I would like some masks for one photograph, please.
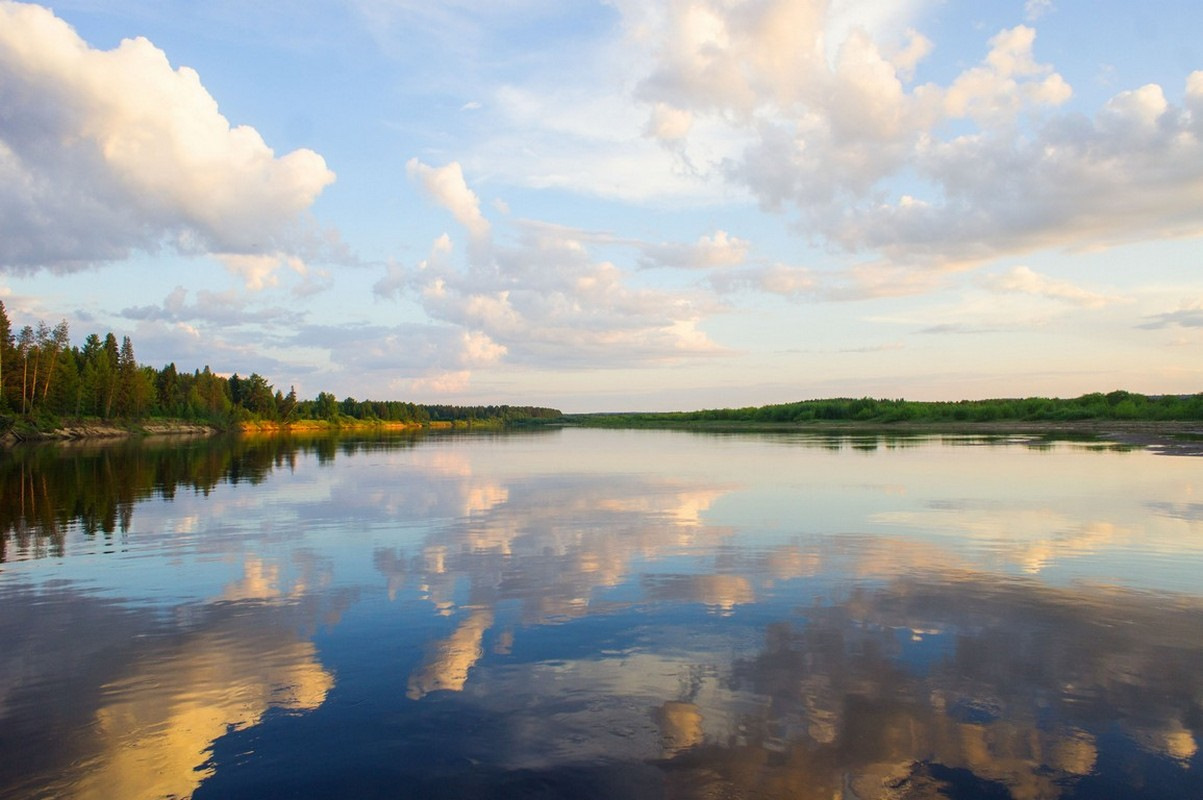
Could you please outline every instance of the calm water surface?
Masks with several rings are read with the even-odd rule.
[[[1201,798],[1203,787],[1203,460],[1107,447],[962,438],[860,439],[571,430],[542,433],[371,439],[254,439],[26,449],[0,453],[0,798],[546,797],[689,798]]]

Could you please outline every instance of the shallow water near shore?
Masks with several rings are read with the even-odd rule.
[[[0,456],[0,797],[443,797],[1184,798],[1203,794],[1203,460],[1138,447],[1001,437],[749,434],[569,429],[517,433],[242,438],[15,449]]]

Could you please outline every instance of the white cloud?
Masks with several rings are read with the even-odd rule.
[[[914,163],[920,174],[943,191],[938,202],[862,204],[832,223],[833,237],[851,248],[872,248],[901,263],[952,266],[971,264],[1009,253],[1020,253],[1042,248],[1103,246],[1144,239],[1196,236],[1203,233],[1203,144],[1189,88],[1184,109],[1167,104],[1156,86],[1117,95],[1094,120],[1079,116],[1054,117],[1029,136],[965,135],[947,142],[933,142],[919,149]]]
[[[1110,296],[1084,289],[1066,281],[1057,280],[1037,273],[1025,266],[1018,266],[1005,273],[987,277],[984,282],[987,287],[998,292],[1026,294],[1062,301],[1088,308],[1100,308],[1119,301],[1123,298]]]
[[[146,321],[160,321],[178,323],[196,323],[213,331],[226,331],[238,327],[289,326],[299,324],[304,316],[300,311],[279,306],[262,306],[253,304],[245,293],[234,290],[215,292],[200,290],[195,293],[195,300],[191,305],[187,301],[189,291],[180,285],[167,294],[160,305],[144,305],[127,307],[121,310],[120,316],[126,319]]]
[[[215,257],[231,272],[240,277],[248,290],[255,291],[279,285],[279,269],[286,267],[303,277],[309,273],[306,265],[300,258],[281,252],[268,254],[216,253]]]
[[[430,375],[417,378],[404,382],[403,389],[414,395],[420,396],[428,394],[439,395],[452,395],[464,392],[468,389],[471,383],[471,372],[466,370],[457,371],[443,371]]]
[[[666,244],[644,244],[640,246],[643,252],[642,265],[648,267],[704,268],[730,267],[743,263],[748,255],[749,243],[722,230],[717,230],[711,235],[702,235],[694,245]]]
[[[109,52],[93,49],[47,8],[0,1],[0,193],[0,266],[8,269],[68,271],[124,257],[136,250],[153,251],[165,242],[184,252],[218,252],[241,256],[292,250],[306,221],[304,214],[334,177],[319,154],[302,149],[277,157],[252,127],[229,125],[193,69],[173,69],[164,53],[144,38],[128,39]]]
[[[726,293],[749,290],[779,295],[792,298],[813,297],[818,294],[820,285],[814,273],[809,269],[778,264],[753,267],[736,271],[719,273],[711,277],[710,282],[718,291]]]
[[[673,128],[673,147],[686,153],[718,123],[731,130],[728,145],[745,136],[745,146],[722,150],[721,173],[729,183],[748,188],[766,210],[796,209],[802,231],[849,251],[875,253],[910,270],[967,267],[998,256],[1046,248],[1104,245],[1143,239],[1203,234],[1203,72],[1189,76],[1183,104],[1177,107],[1156,84],[1118,94],[1093,117],[1064,110],[1074,91],[1056,69],[1038,58],[1036,30],[1023,24],[991,35],[983,59],[944,83],[913,84],[916,68],[937,44],[908,28],[907,6],[885,24],[855,25],[858,4],[806,0],[668,0],[649,9],[637,3],[622,3],[630,44],[647,52],[649,63],[636,95],[649,104],[648,131]],[[891,202],[892,181],[907,180],[907,198]],[[668,109],[690,125],[666,126]],[[1048,11],[1048,3],[1028,3],[1029,15]],[[695,159],[704,178],[709,163]]]
[[[459,166],[435,168],[411,160],[410,177],[425,182],[430,175],[449,176],[440,192],[428,191],[437,201],[469,211],[455,215],[481,245],[470,249],[466,265],[458,266],[448,258],[449,242],[439,239],[430,258],[409,269],[394,264],[377,286],[379,296],[395,296],[404,291],[420,302],[428,315],[468,333],[464,351],[491,362],[504,358],[507,362],[559,366],[599,367],[656,363],[719,352],[696,324],[716,307],[700,294],[629,287],[625,273],[609,261],[595,260],[589,253],[590,240],[612,243],[614,238],[551,225],[531,224],[519,226],[520,242],[506,247],[493,243],[487,221],[478,222],[479,201],[465,184]],[[729,259],[747,245],[719,230],[689,250],[717,264]]]
[[[473,366],[486,366],[497,362],[506,354],[507,348],[493,341],[488,335],[478,331],[464,331],[462,335],[462,361]]]
[[[411,270],[402,264],[395,262],[390,262],[386,267],[386,274],[373,285],[373,293],[380,298],[387,299],[400,297],[410,280]],[[445,233],[439,236],[431,245],[430,253],[427,259],[419,263],[417,269],[423,271],[429,268],[432,264],[439,265],[453,250],[453,243],[449,235]]]
[[[693,118],[692,112],[672,107],[664,103],[656,103],[654,107],[646,129],[648,135],[667,143],[676,142],[686,138],[692,126]]]
[[[983,63],[962,73],[943,93],[944,114],[951,119],[968,117],[985,126],[1005,124],[1013,120],[1018,113],[1033,106],[1055,106],[1066,102],[1072,94],[1070,87],[1050,66],[1037,63],[1032,52],[1037,31],[1024,25],[1001,32],[990,40],[991,48]]]
[[[456,375],[468,381],[472,370],[492,366],[505,356],[505,349],[484,333],[446,324],[407,324],[390,326],[362,324],[325,325],[305,325],[297,327],[279,342],[286,347],[322,351],[328,354],[329,366],[323,370],[323,380],[362,387],[356,392],[381,391],[390,384],[399,387],[409,381],[430,379],[437,376]]]
[[[431,167],[414,158],[407,163],[407,173],[411,179],[419,181],[429,196],[437,203],[449,211],[456,220],[466,228],[473,240],[480,240],[489,236],[491,226],[480,210],[479,198],[466,184],[461,165],[454,161],[442,167]]]
[[[1026,0],[1024,7],[1025,17],[1028,21],[1035,21],[1052,11],[1054,7],[1053,0]]]

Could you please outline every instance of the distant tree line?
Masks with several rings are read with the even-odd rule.
[[[804,401],[755,407],[674,412],[571,416],[572,420],[593,425],[743,423],[808,423],[826,421],[888,424],[906,422],[935,423],[984,423],[1005,421],[1058,422],[1093,420],[1203,421],[1203,394],[1150,396],[1118,390],[1107,393],[1092,393],[1069,399],[1036,397],[1013,399],[966,400],[950,402],[925,402],[900,399],[842,398]]]
[[[0,301],[0,417],[20,416],[41,423],[61,418],[133,419],[169,418],[225,425],[251,421],[286,423],[302,420],[350,420],[415,423],[464,422],[508,423],[534,419],[556,419],[562,414],[556,409],[522,406],[481,406],[421,405],[403,401],[339,400],[332,394],[323,391],[313,400],[298,399],[294,387],[284,394],[260,374],[221,376],[208,367],[190,372],[178,370],[173,362],[159,369],[137,363],[131,338],[89,334],[81,346],[71,346],[66,319],[52,327],[41,321],[14,331],[4,304]]]

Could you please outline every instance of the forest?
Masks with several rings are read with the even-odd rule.
[[[1009,422],[1069,423],[1090,420],[1171,421],[1203,421],[1203,394],[1152,396],[1121,390],[1104,393],[1091,393],[1073,398],[1029,397],[1025,398],[946,401],[910,401],[902,399],[836,398],[752,407],[675,412],[618,414],[568,415],[570,422],[592,426],[691,426],[841,422],[866,424],[923,423],[945,424]]]
[[[307,420],[324,420],[335,424],[354,421],[423,424],[460,422],[502,424],[560,417],[562,412],[550,408],[500,405],[478,406],[428,405],[399,401],[358,400],[321,391],[314,399],[299,399],[293,387],[283,393],[257,372],[245,377],[215,373],[208,365],[190,372],[170,363],[160,368],[138,364],[130,338],[125,335],[119,343],[113,333],[88,335],[81,346],[71,346],[68,323],[64,320],[52,327],[41,321],[14,332],[4,304],[0,301],[0,433],[21,418],[41,430],[51,430],[62,419],[136,420],[162,418],[199,422],[222,428],[257,422],[287,424]]]

